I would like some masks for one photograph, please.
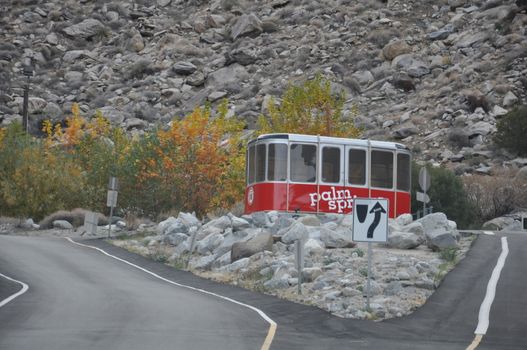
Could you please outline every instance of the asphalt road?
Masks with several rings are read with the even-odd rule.
[[[169,284],[93,250],[76,246],[63,239],[32,238],[28,237],[0,236],[0,268],[12,277],[29,284],[29,291],[0,309],[0,349],[48,349],[52,350],[97,349],[259,349],[267,333],[268,324],[252,310],[215,298]]]
[[[0,236],[0,271],[29,284],[29,291],[0,310],[0,349],[169,349],[260,349],[270,325],[253,311],[217,298],[171,285],[93,250],[75,246],[65,240],[6,236]],[[259,308],[279,325],[271,349],[466,349],[474,338],[480,305],[485,295],[487,284],[501,251],[500,236],[480,236],[468,254],[448,276],[423,307],[407,317],[379,322],[341,319],[319,309],[289,302],[227,285],[218,284],[149,260],[98,240],[89,243],[176,282],[217,293]],[[499,280],[496,296],[490,315],[490,328],[477,349],[523,350],[527,348],[522,336],[527,329],[526,303],[527,277],[523,271],[527,252],[527,234],[507,234],[510,252]]]

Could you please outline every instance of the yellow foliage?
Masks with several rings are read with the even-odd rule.
[[[352,118],[344,118],[343,113],[343,108],[345,101],[344,93],[332,94],[330,81],[318,75],[313,79],[306,81],[302,86],[290,86],[283,95],[281,102],[278,106],[272,98],[268,106],[269,116],[260,116],[258,123],[259,129],[258,134],[273,133],[295,133],[326,136],[349,137],[356,137],[360,136],[360,131],[354,124]],[[356,115],[356,109],[352,109],[352,115]]]

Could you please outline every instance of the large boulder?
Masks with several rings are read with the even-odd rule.
[[[64,33],[69,36],[73,37],[77,37],[81,38],[86,39],[90,38],[96,35],[100,32],[105,28],[103,24],[99,21],[92,18],[88,18],[77,24],[64,28]]]
[[[202,255],[206,254],[209,252],[211,252],[222,244],[224,237],[222,234],[218,233],[213,233],[211,234],[200,241],[198,243],[196,247],[197,252]]]
[[[501,230],[515,223],[513,222],[515,221],[513,217],[504,216],[502,217],[498,217],[484,223],[482,226],[483,229],[488,230],[496,231]]]
[[[170,244],[174,246],[178,246],[180,244],[184,242],[189,238],[186,234],[178,232],[167,235],[165,235],[163,240],[166,244]]]
[[[416,221],[422,224],[425,234],[428,247],[435,251],[450,248],[458,248],[457,241],[459,236],[454,223],[448,220],[445,214],[440,212],[427,215],[424,217]]]
[[[177,233],[188,233],[189,229],[186,225],[185,225],[177,218],[173,217],[169,217],[169,218],[159,223],[157,227],[157,233],[164,235],[171,235]]]
[[[392,68],[394,68],[406,72],[409,76],[414,78],[418,78],[425,75],[430,73],[429,65],[420,58],[415,55],[411,54],[404,54],[396,57],[392,62]]]
[[[324,227],[320,227],[320,239],[324,244],[326,248],[351,248],[357,245],[351,241],[351,237],[347,236],[335,231],[328,229]]]
[[[295,222],[294,224],[290,226],[282,236],[281,241],[286,244],[290,244],[298,240],[306,240],[309,236],[309,232],[305,225],[300,222]]]
[[[272,251],[273,242],[273,238],[271,232],[262,231],[254,237],[244,242],[237,242],[232,245],[231,254],[231,261],[234,262],[242,258],[249,257],[257,253],[265,250]]]
[[[425,242],[424,237],[414,233],[410,232],[406,232],[394,231],[396,232],[391,232],[388,236],[387,246],[394,248],[403,249],[411,249],[415,248]]]
[[[183,224],[189,228],[192,227],[199,227],[202,223],[196,218],[195,214],[180,212],[178,215],[178,220],[182,222]]]
[[[230,39],[234,41],[240,37],[246,36],[250,36],[254,37],[259,35],[262,31],[262,21],[253,13],[245,14],[239,17],[232,27],[230,29]]]

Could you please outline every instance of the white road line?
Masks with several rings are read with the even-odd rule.
[[[1,301],[0,302],[0,307],[4,306],[19,296],[24,294],[25,293],[26,293],[29,288],[28,285],[22,282],[9,277],[5,275],[0,273],[0,277],[2,277],[6,279],[22,285],[22,289],[16,293]]]
[[[202,293],[213,296],[250,309],[258,313],[270,326],[266,337],[261,347],[261,350],[268,350],[273,340],[278,325],[261,310],[255,307],[215,293],[201,289],[175,282],[160,276],[155,273],[116,256],[110,254],[99,248],[84,244],[73,241],[70,237],[66,237],[67,240],[72,243],[77,245],[96,250],[110,257],[129,265],[155,277],[168,283]]]
[[[485,335],[488,329],[489,325],[489,317],[491,306],[495,297],[496,289],[498,281],[506,259],[509,252],[508,245],[506,237],[502,237],[501,240],[502,246],[502,250],[487,286],[487,289],[485,297],[480,307],[478,318],[478,324],[476,329],[474,333],[477,335]]]

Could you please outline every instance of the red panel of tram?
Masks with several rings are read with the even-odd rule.
[[[410,193],[406,192],[397,192],[397,207],[396,209],[397,211],[395,216],[398,217],[397,216],[411,212],[411,197]]]
[[[245,199],[245,213],[250,213],[260,211],[268,211],[273,210],[286,211],[287,209],[286,203],[287,203],[287,183],[258,183],[260,184],[255,184],[246,188]]]

